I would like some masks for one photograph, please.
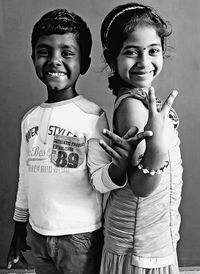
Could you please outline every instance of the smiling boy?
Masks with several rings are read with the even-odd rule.
[[[15,230],[8,256],[8,268],[12,267],[19,259],[23,259],[21,251],[25,251],[29,248],[26,243],[26,227],[28,220],[30,225],[32,253],[36,274],[57,274],[61,273],[82,274],[98,274],[99,270],[103,240],[102,227],[102,194],[125,185],[125,172],[130,159],[129,153],[147,134],[135,135],[137,131],[132,131],[122,138],[108,131],[102,130],[108,128],[107,118],[104,111],[97,105],[76,92],[76,83],[80,75],[84,75],[89,67],[92,42],[90,31],[85,22],[77,15],[64,9],[57,9],[47,13],[35,24],[32,35],[32,60],[38,77],[46,85],[48,97],[45,102],[33,108],[24,116],[21,126],[21,144],[18,189],[14,215],[15,225]],[[106,144],[104,134],[114,142],[115,146],[112,148]],[[99,139],[103,139],[100,146]],[[110,154],[114,160],[112,162]]]
[[[8,257],[8,269],[22,257],[21,251],[26,251],[26,227],[28,220],[31,227],[31,246],[36,273],[42,274],[61,273],[98,273],[101,255],[101,250],[103,242],[102,228],[102,196],[100,192],[106,192],[120,186],[113,183],[108,175],[110,158],[99,144],[99,139],[104,138],[102,134],[103,129],[108,127],[106,116],[102,109],[76,92],[76,83],[80,75],[84,75],[89,67],[92,42],[90,31],[85,22],[77,15],[64,9],[57,9],[47,13],[35,24],[32,35],[32,58],[36,73],[40,80],[46,85],[48,97],[44,103],[31,109],[23,118],[21,128],[22,132],[19,173],[19,182],[14,216],[15,224],[15,230]]]

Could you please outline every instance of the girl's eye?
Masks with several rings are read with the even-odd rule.
[[[159,48],[153,48],[149,50],[149,54],[154,56],[159,54],[161,51],[161,49]]]
[[[127,50],[127,52],[126,50],[124,54],[128,56],[137,57],[139,54],[140,53],[136,50]]]

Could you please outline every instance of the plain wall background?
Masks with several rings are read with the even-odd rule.
[[[113,98],[107,87],[106,73],[101,71],[103,67],[103,62],[101,56],[100,33],[100,25],[105,15],[116,5],[128,2],[123,0],[42,0],[38,1],[32,0],[0,0],[0,155],[0,266],[4,268],[13,230],[13,223],[12,218],[17,187],[19,147],[20,143],[20,121],[25,112],[33,106],[46,99],[46,91],[44,86],[38,79],[35,74],[31,59],[31,52],[30,39],[33,26],[38,19],[46,12],[52,9],[62,7],[75,11],[88,22],[93,36],[92,63],[87,75],[80,78],[78,87],[82,94],[99,104],[107,111],[109,117],[111,117]],[[200,20],[200,0],[141,0],[137,2],[148,4],[156,8],[159,14],[170,21],[173,27],[173,32],[168,44],[175,49],[170,52],[171,57],[165,61],[164,69],[154,84],[157,94],[164,99],[172,89],[177,89],[179,94],[174,105],[180,119],[179,131],[181,140],[182,157],[184,162],[184,183],[181,208],[180,209],[182,215],[181,236],[178,247],[179,262],[181,266],[200,265],[200,190],[199,173],[200,147],[199,143],[200,115]],[[32,261],[29,253],[28,260]]]

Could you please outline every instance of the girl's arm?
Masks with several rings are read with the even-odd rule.
[[[143,167],[149,170],[157,170],[163,167],[168,159],[168,151],[171,133],[173,129],[168,117],[170,108],[176,96],[175,91],[170,95],[166,101],[163,108],[160,112],[157,112],[154,92],[152,89],[149,93],[149,111],[142,102],[133,98],[128,98],[123,101],[117,110],[114,123],[119,135],[122,136],[130,127],[135,126],[141,131],[146,130],[153,130],[153,137],[149,138],[146,142],[141,142],[133,154],[132,160],[128,169],[129,183],[135,195],[144,197],[147,196],[155,190],[163,174],[157,175],[144,174],[141,170],[138,169],[138,160],[141,155],[143,155],[142,162]]]

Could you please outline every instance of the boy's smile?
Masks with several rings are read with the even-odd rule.
[[[81,60],[80,55],[80,48],[75,38],[75,35],[71,33],[67,33],[63,34],[56,34],[41,36],[39,39],[35,49],[34,63],[36,71],[39,78],[47,87],[49,96],[51,96],[56,93],[58,94],[55,96],[62,96],[63,100],[73,98],[76,94],[75,89],[75,85],[78,78],[80,74],[80,64]]]

